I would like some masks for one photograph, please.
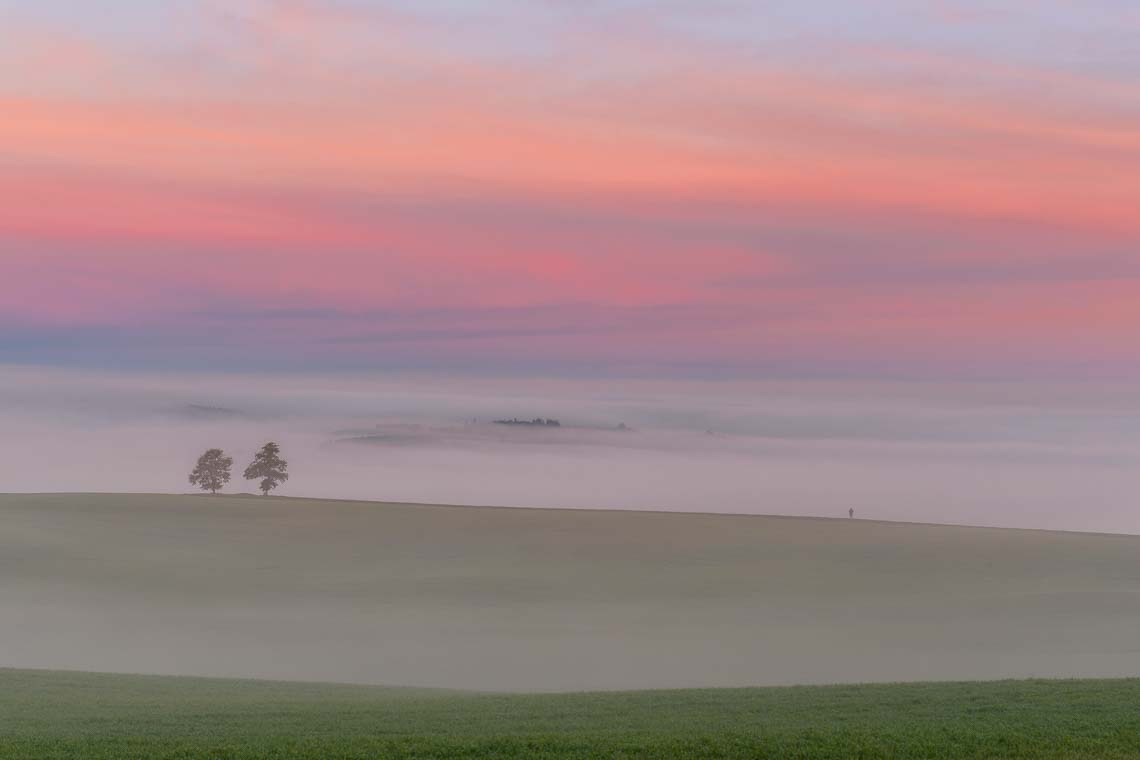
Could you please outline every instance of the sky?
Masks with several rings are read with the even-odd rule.
[[[594,375],[625,373],[686,377],[814,376],[1136,379],[1140,375],[1140,7],[1132,0],[781,2],[721,0],[487,0],[166,0],[0,0],[0,365],[210,370],[400,368]]]

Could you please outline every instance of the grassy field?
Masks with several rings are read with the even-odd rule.
[[[0,495],[0,666],[385,684],[520,692],[1052,677],[1140,677],[1140,537],[777,517],[452,507],[251,497],[68,494],[64,495]]]
[[[939,758],[1140,758],[1140,680],[1022,681],[514,695],[484,694],[358,686],[15,670],[0,670],[0,758],[185,758],[562,757]]]

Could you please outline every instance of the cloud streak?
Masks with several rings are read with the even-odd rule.
[[[134,24],[108,25],[80,10],[66,26],[55,3],[12,14],[0,36],[6,70],[32,72],[18,80],[0,77],[0,309],[14,360],[51,354],[49,333],[71,329],[98,343],[105,327],[137,336],[140,361],[155,345],[142,334],[166,335],[170,351],[202,351],[198,337],[223,328],[253,356],[277,340],[282,320],[227,318],[243,302],[256,314],[294,310],[292,338],[323,361],[385,361],[353,353],[361,344],[398,342],[407,348],[398,361],[478,362],[471,344],[492,362],[561,359],[576,362],[822,367],[838,357],[867,366],[893,357],[913,369],[944,359],[1003,372],[1094,365],[1106,373],[1135,371],[1140,255],[1140,91],[1115,59],[1074,63],[1071,31],[1114,51],[1117,37],[1097,19],[1118,7],[1020,6],[982,24],[972,4],[947,15],[902,9],[888,21],[836,4],[829,20],[794,11],[759,13],[749,4],[671,4],[658,14],[638,3],[488,5],[467,13],[428,4],[291,2],[193,3],[169,11],[118,8]],[[1022,53],[1021,26],[1052,37],[1055,59]],[[982,27],[1010,35],[1004,47]],[[462,318],[423,317],[453,308]]]

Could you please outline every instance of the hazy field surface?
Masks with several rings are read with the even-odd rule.
[[[0,664],[17,667],[274,678],[515,691],[543,691],[1040,677],[1140,676],[1140,537],[773,517],[425,506],[249,497],[126,495],[0,495]]]
[[[1123,758],[1140,756],[1140,680],[1022,681],[516,695],[494,695],[338,685],[0,670],[0,758],[230,758],[515,757],[524,758],[604,757],[895,758]]]

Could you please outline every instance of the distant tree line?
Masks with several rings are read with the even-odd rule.
[[[259,488],[264,496],[290,477],[287,472],[288,462],[280,457],[280,448],[275,442],[268,442],[258,451],[253,460],[245,469],[243,476],[245,480],[260,480]],[[217,448],[211,448],[201,455],[189,476],[190,484],[215,494],[230,481],[233,459]]]
[[[551,418],[545,418],[538,417],[531,420],[521,420],[517,418],[507,419],[500,419],[492,421],[496,424],[507,425],[542,426],[549,426],[556,427],[560,426],[559,420]]]

